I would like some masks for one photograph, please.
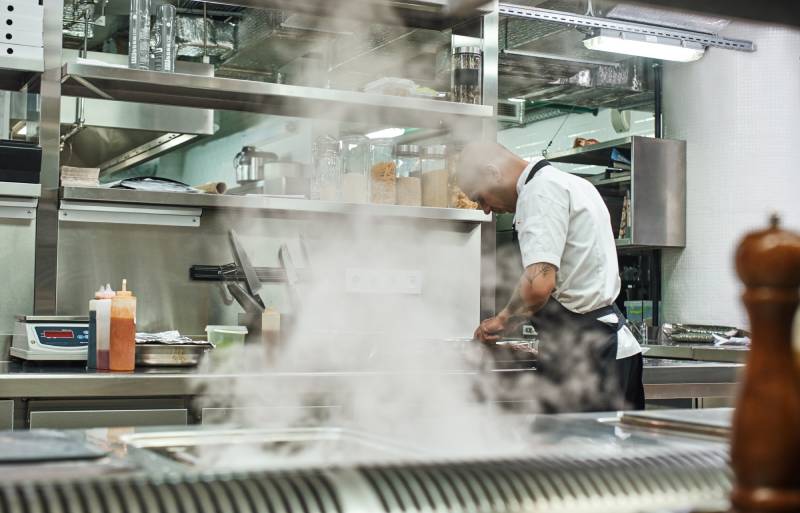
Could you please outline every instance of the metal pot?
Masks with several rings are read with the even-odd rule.
[[[277,161],[278,157],[275,153],[269,152],[259,152],[252,146],[245,146],[234,158],[234,165],[237,183],[242,184],[258,181],[263,179],[264,175],[264,163]]]

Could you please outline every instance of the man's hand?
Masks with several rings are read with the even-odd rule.
[[[502,335],[508,328],[510,316],[504,311],[494,317],[483,320],[474,333],[474,338],[485,343],[491,343],[500,340]]]

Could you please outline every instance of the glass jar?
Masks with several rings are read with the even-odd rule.
[[[449,172],[447,156],[447,145],[431,145],[424,148],[421,161],[422,201],[423,206],[446,208],[448,205],[448,194]]]
[[[396,147],[395,155],[397,182],[397,204],[409,206],[421,206],[422,202],[421,168],[420,149],[418,145],[408,144],[403,144]]]
[[[314,168],[311,183],[310,198],[325,201],[340,201],[342,193],[342,178],[339,145],[337,140],[328,136],[321,136],[314,142],[313,157]]]
[[[477,104],[482,104],[482,56],[480,47],[470,46],[464,47],[457,47],[453,49],[452,72],[451,93],[453,101],[462,103]]]
[[[370,199],[372,203],[379,204],[396,204],[396,185],[397,181],[396,170],[396,165],[394,161],[394,143],[392,139],[377,139],[371,141],[370,148]]]
[[[369,196],[369,139],[362,135],[348,135],[341,138],[340,143],[342,182],[342,201],[349,203],[367,203]]]

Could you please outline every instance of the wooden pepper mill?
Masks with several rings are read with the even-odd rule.
[[[751,324],[752,341],[743,382],[734,416],[731,456],[735,482],[731,498],[734,510],[738,512],[800,512],[800,364],[792,346],[792,325],[800,300],[800,235],[779,229],[777,216],[772,216],[770,228],[747,235],[740,244],[736,256],[737,273],[746,286],[743,296]]]

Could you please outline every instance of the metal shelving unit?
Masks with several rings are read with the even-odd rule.
[[[280,198],[224,197],[194,197],[165,193],[151,194],[138,191],[59,188],[60,160],[60,108],[62,95],[119,101],[273,114],[306,118],[335,119],[348,118],[363,124],[386,124],[443,130],[458,129],[478,138],[494,139],[496,132],[495,110],[497,102],[499,16],[496,3],[481,5],[475,0],[358,0],[358,8],[354,9],[352,0],[321,2],[310,0],[220,0],[226,4],[248,8],[284,9],[323,18],[334,17],[441,30],[454,27],[467,20],[471,22],[457,35],[482,39],[484,52],[483,105],[469,105],[418,98],[386,96],[349,91],[180,74],[172,74],[82,63],[63,63],[61,29],[65,0],[48,0],[44,16],[44,70],[31,84],[41,94],[42,197],[37,212],[35,294],[35,313],[55,314],[59,285],[59,207],[65,202],[79,203],[98,202],[110,207],[145,208],[149,205],[184,204],[191,202],[208,203],[185,208],[204,208],[259,209],[287,216],[330,214],[364,214],[397,218],[424,219],[491,224],[492,218],[478,211],[371,205],[349,205]],[[482,251],[487,262],[494,256],[493,225],[481,229]],[[481,289],[481,310],[487,315],[494,311],[493,290]],[[8,83],[19,84],[19,76],[8,76]],[[6,77],[0,71],[0,83]]]
[[[346,115],[367,123],[383,123],[388,122],[435,128],[471,119],[479,121],[493,117],[493,107],[484,105],[473,105],[418,98],[380,95],[357,92],[174,73],[166,73],[109,66],[68,63],[62,67],[62,94],[67,95],[112,100],[149,103],[188,107],[254,112],[300,117],[325,118],[340,118]]]
[[[606,198],[613,220],[619,220],[621,216],[620,187],[627,187],[631,204],[630,209],[630,237],[616,239],[617,248],[641,248],[684,247],[686,238],[686,141],[633,136],[548,155],[548,161],[599,166],[607,168],[612,165],[612,153],[615,149],[621,151],[631,162],[630,175],[590,181],[597,187],[607,191]]]
[[[163,206],[259,210],[269,212],[300,215],[332,214],[377,217],[411,218],[415,219],[472,222],[491,222],[492,217],[479,210],[388,205],[356,204],[307,200],[298,198],[286,198],[255,195],[247,196],[135,191],[131,190],[91,187],[63,187],[61,193],[61,202],[101,202],[120,206],[134,204],[158,207]]]

